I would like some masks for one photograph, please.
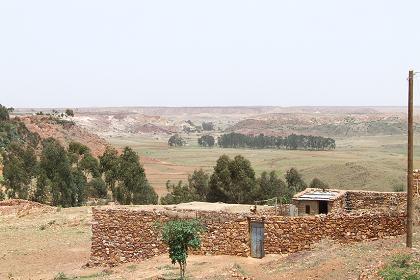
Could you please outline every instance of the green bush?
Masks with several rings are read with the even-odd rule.
[[[185,280],[185,272],[188,254],[189,249],[196,249],[200,248],[201,242],[200,238],[200,234],[205,231],[205,227],[197,220],[173,220],[165,223],[161,228],[162,239],[165,244],[169,246],[169,256],[173,264],[179,263],[180,269],[180,278]]]

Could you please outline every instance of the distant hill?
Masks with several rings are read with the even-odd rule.
[[[236,132],[245,134],[288,135],[292,133],[308,135],[316,135],[328,137],[340,137],[402,134],[406,132],[406,113],[405,107],[318,106],[296,107],[264,106],[221,106],[217,107],[131,107],[97,108],[74,108],[75,115],[72,119],[77,125],[86,129],[91,132],[107,137],[123,134],[151,134],[166,135],[176,133],[182,133],[186,123],[191,122],[199,126],[204,122],[214,122],[216,132]],[[14,113],[24,115],[33,114],[41,110],[45,113],[55,110],[43,108],[44,109],[16,109]],[[417,109],[414,121],[420,122],[420,108]],[[62,112],[64,109],[55,109]]]
[[[311,114],[287,113],[266,114],[243,120],[227,128],[226,132],[236,132],[246,134],[257,134],[262,133],[268,135],[279,135],[284,136],[293,133],[306,135],[310,135],[343,137],[360,136],[385,135],[397,135],[406,133],[407,127],[407,121],[401,113],[396,113],[390,114],[374,112],[368,113],[327,113],[315,112]]]

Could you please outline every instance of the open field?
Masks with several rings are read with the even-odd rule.
[[[394,186],[405,183],[406,155],[406,136],[402,135],[354,137],[337,139],[337,148],[333,151],[296,151],[269,149],[237,149],[203,148],[198,146],[196,135],[185,136],[188,143],[186,147],[170,148],[167,144],[167,138],[155,136],[120,136],[106,138],[110,143],[118,147],[129,146],[137,151],[145,168],[147,177],[160,195],[166,192],[165,184],[167,180],[175,181],[184,180],[198,167],[211,172],[219,156],[226,154],[232,157],[239,154],[249,158],[258,176],[262,171],[276,170],[282,176],[288,168],[294,167],[300,170],[308,184],[312,178],[317,177],[326,182],[333,188],[387,191],[392,191]],[[414,168],[420,168],[420,145],[415,140],[415,157]],[[414,137],[420,137],[420,133]]]
[[[142,262],[125,264],[114,268],[100,267],[84,267],[89,258],[91,231],[91,207],[63,208],[59,211],[54,208],[43,211],[34,210],[29,212],[8,213],[0,212],[0,279],[55,279],[108,279],[176,279],[178,274],[178,267],[171,265],[167,254]],[[187,275],[189,279],[206,279],[210,280],[239,279],[244,276],[258,279],[357,279],[362,272],[376,269],[380,265],[389,260],[390,256],[407,251],[404,247],[404,236],[400,237],[345,245],[337,244],[327,240],[322,241],[311,250],[285,255],[269,255],[262,259],[258,259],[228,256],[197,256],[191,255],[188,260]],[[416,227],[413,252],[419,258],[420,236]]]

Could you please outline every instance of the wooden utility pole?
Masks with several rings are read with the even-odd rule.
[[[407,214],[406,237],[406,247],[412,248],[413,226],[413,87],[414,71],[410,70],[408,80],[408,159],[407,166],[408,164],[407,173]]]

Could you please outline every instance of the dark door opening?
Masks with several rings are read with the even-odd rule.
[[[328,201],[319,201],[319,214],[328,214]]]

